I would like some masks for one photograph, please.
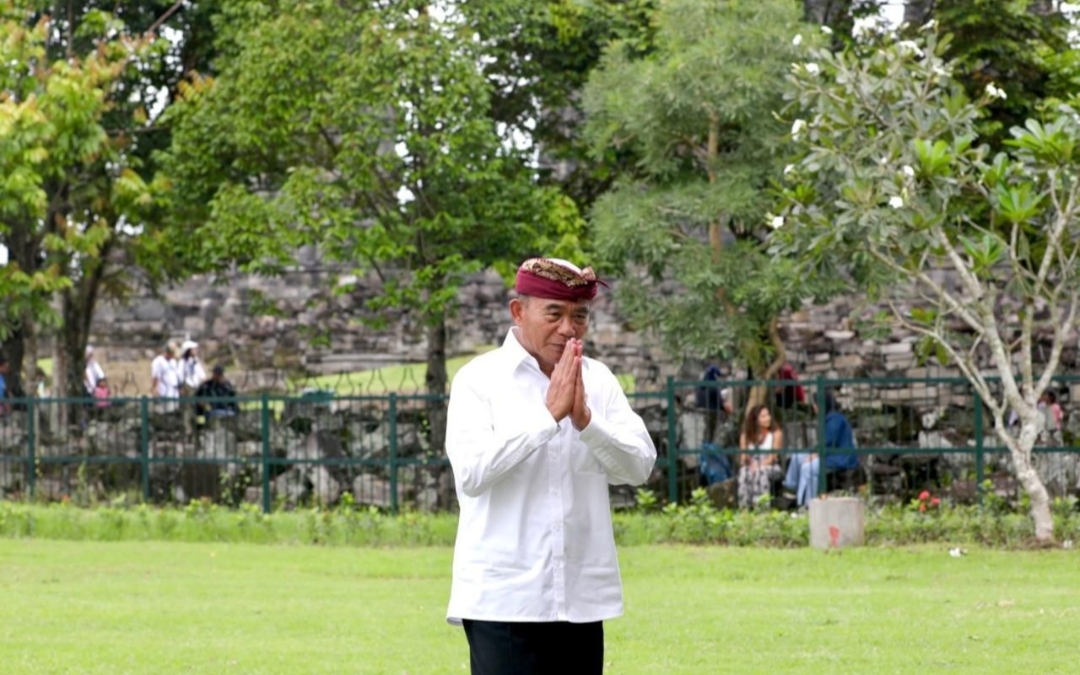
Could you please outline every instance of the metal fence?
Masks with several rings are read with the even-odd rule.
[[[0,494],[10,498],[95,501],[109,498],[171,504],[206,498],[223,504],[258,503],[265,510],[311,503],[334,504],[347,492],[357,502],[389,509],[456,510],[453,476],[443,448],[434,446],[430,419],[443,419],[446,398],[420,394],[338,395],[326,390],[294,395],[239,396],[231,399],[23,399],[8,401],[0,420]],[[737,427],[752,386],[766,386],[770,408],[785,432],[782,460],[799,450],[829,454],[824,446],[825,392],[832,392],[854,427],[861,467],[848,475],[820,473],[821,488],[857,490],[902,500],[925,488],[960,501],[977,499],[986,481],[1001,493],[1016,493],[1008,454],[977,394],[963,379],[817,379],[800,381],[805,393],[801,401],[789,381],[668,382],[662,390],[627,394],[632,406],[642,415],[660,454],[648,487],[672,501],[686,500],[694,489],[709,483],[704,467],[724,457],[733,468],[740,454]],[[1053,386],[1066,419],[1057,430],[1051,422],[1040,436],[1036,464],[1053,494],[1076,492],[1080,459],[1080,378],[1060,378]],[[733,406],[732,415],[699,405],[709,389],[718,389]],[[635,487],[612,486],[612,503],[616,507],[634,504]],[[723,504],[723,485],[732,488],[731,481],[719,481],[709,488]]]

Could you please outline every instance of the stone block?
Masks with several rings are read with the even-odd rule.
[[[822,549],[862,546],[865,540],[865,506],[859,498],[814,498],[809,506],[810,545],[815,548]]]
[[[860,368],[865,364],[862,356],[857,354],[851,354],[849,355],[840,356],[834,359],[833,364],[834,367],[839,370],[854,370]]]
[[[195,336],[200,336],[206,331],[206,322],[201,316],[189,316],[184,318],[183,323],[183,330]]]
[[[913,347],[911,342],[902,342],[896,343],[882,345],[879,349],[880,354],[888,356],[889,355],[896,355],[911,354],[913,351]]]

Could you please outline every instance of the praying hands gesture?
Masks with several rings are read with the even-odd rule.
[[[564,418],[569,415],[575,428],[580,431],[587,427],[591,420],[591,412],[587,406],[581,366],[583,346],[581,340],[571,338],[567,343],[562,356],[552,372],[547,396],[546,405],[555,420],[560,422]]]

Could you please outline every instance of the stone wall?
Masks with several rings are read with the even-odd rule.
[[[365,302],[378,296],[379,284],[373,279],[362,280],[351,292],[334,294],[335,270],[323,266],[314,255],[305,254],[300,267],[280,278],[269,279],[235,275],[221,278],[197,277],[156,297],[146,294],[123,305],[103,303],[96,315],[92,330],[94,343],[106,347],[110,361],[137,361],[151,358],[168,337],[189,337],[200,342],[205,361],[228,363],[231,372],[328,374],[374,368],[390,363],[421,362],[425,359],[423,330],[414,316],[402,312],[392,316],[380,330],[362,323],[373,316],[365,310]],[[923,367],[915,362],[915,336],[897,327],[887,340],[867,340],[854,327],[881,309],[854,297],[840,299],[824,306],[809,306],[784,318],[782,331],[791,361],[804,377],[892,377],[960,376],[956,368]],[[605,361],[617,373],[632,373],[641,389],[660,388],[668,374],[691,380],[701,373],[701,363],[680,364],[661,352],[653,340],[625,328],[608,291],[602,291],[595,305],[587,351]],[[460,312],[450,323],[449,356],[471,353],[484,345],[501,343],[510,322],[507,306],[512,293],[497,274],[475,274],[461,290]],[[1074,336],[1063,356],[1063,372],[1078,372],[1078,355]],[[261,310],[261,297],[275,301],[282,311],[278,316]],[[318,341],[314,328],[325,330],[325,342]]]

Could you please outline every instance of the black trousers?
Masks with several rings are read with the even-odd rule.
[[[604,643],[602,622],[579,624],[564,622],[541,623],[489,622],[464,619],[463,624],[470,649],[471,675],[603,675]]]

